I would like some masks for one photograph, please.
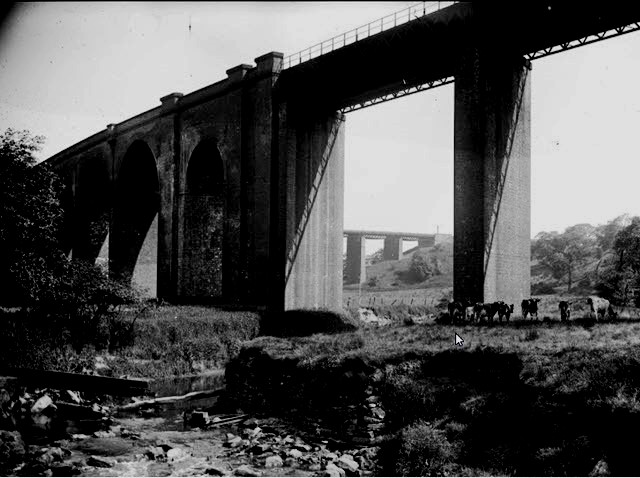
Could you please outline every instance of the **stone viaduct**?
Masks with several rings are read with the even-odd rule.
[[[160,99],[160,106],[103,130],[47,160],[66,176],[67,247],[75,257],[95,261],[107,236],[109,269],[114,277],[130,280],[138,264],[146,262],[159,298],[177,302],[193,301],[263,307],[278,310],[305,307],[342,307],[343,191],[345,112],[455,80],[454,153],[454,296],[479,300],[505,299],[513,303],[530,294],[530,92],[532,59],[640,28],[640,4],[633,2],[598,8],[572,2],[522,2],[492,4],[455,3],[430,13],[410,10],[405,21],[396,14],[391,25],[383,19],[356,31],[355,40],[338,37],[290,58],[274,52],[257,57],[254,65],[241,64],[228,70],[226,79],[189,94],[171,93]],[[156,246],[144,250],[151,235]]]
[[[369,231],[358,230],[345,230],[344,235],[347,240],[347,246],[345,262],[346,269],[344,282],[347,284],[358,284],[366,281],[366,258],[365,247],[367,239],[380,239],[384,240],[383,247],[383,260],[399,260],[403,255],[403,241],[416,241],[419,248],[432,246],[441,242],[446,237],[450,237],[450,235],[444,234],[430,234],[395,232]]]

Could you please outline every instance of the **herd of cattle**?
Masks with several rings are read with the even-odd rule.
[[[457,323],[470,322],[470,323],[487,321],[491,324],[496,316],[501,324],[504,318],[508,323],[511,316],[514,312],[514,304],[508,304],[502,301],[487,303],[472,303],[467,300],[465,301],[453,301],[449,302],[446,315],[449,322]],[[600,317],[612,319],[618,316],[607,299],[594,296],[590,296],[586,300],[591,312],[597,321]],[[538,308],[539,298],[531,298],[522,300],[521,304],[522,318],[526,319],[528,315],[532,321],[534,318],[538,321]],[[561,321],[565,321],[570,319],[572,302],[566,301],[560,301],[558,305]]]

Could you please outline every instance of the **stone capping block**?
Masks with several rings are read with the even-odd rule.
[[[230,81],[234,82],[242,80],[247,72],[253,68],[253,66],[248,64],[241,64],[227,70],[226,72]]]
[[[161,98],[160,99],[161,102],[163,107],[170,107],[176,105],[183,96],[184,96],[183,93],[177,92],[173,92]]]
[[[268,71],[268,72],[279,71],[282,65],[284,55],[280,52],[273,52],[273,51],[255,58],[256,65],[259,72]]]

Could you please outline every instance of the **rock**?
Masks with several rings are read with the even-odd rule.
[[[234,437],[224,442],[224,446],[232,448],[236,448],[242,445],[243,441],[241,437],[235,436]]]
[[[267,444],[263,443],[261,444],[257,444],[252,447],[251,447],[249,451],[255,455],[259,455],[264,453],[270,450],[271,446]]]
[[[299,459],[304,454],[299,450],[294,448],[294,449],[289,450],[287,454],[291,457],[297,459]]]
[[[206,468],[205,473],[210,476],[226,476],[227,472],[219,468],[215,467],[210,467]]]
[[[112,438],[116,436],[116,434],[112,431],[106,431],[100,430],[95,432],[94,431],[93,436],[96,438]]]
[[[382,408],[376,407],[371,410],[371,412],[375,418],[377,418],[381,420],[384,420],[386,413]]]
[[[194,427],[201,427],[201,428],[206,426],[209,420],[209,414],[204,411],[193,411],[190,416],[189,421],[189,426]]]
[[[284,465],[283,461],[281,457],[277,455],[273,455],[275,456],[270,456],[266,458],[265,465],[266,468],[270,468],[281,467]]]
[[[286,458],[284,462],[284,466],[290,467],[293,468],[297,467],[298,465],[297,459],[294,458],[289,456],[289,457]]]
[[[345,477],[346,473],[343,469],[335,465],[333,462],[329,462],[325,467],[324,474],[324,476],[333,477]]]
[[[135,432],[127,429],[122,429],[121,433],[120,434],[122,438],[140,439],[141,435],[139,432]]]
[[[158,446],[154,446],[156,447],[150,447],[145,451],[144,455],[150,460],[157,460],[166,457],[166,453],[164,449]]]
[[[235,476],[252,477],[258,477],[262,476],[262,473],[254,469],[247,465],[242,465],[234,470],[233,473]]]
[[[52,406],[55,411],[55,405],[52,400],[48,395],[44,395],[35,402],[31,409],[31,414],[42,414],[46,410]]]
[[[16,431],[8,431],[0,430],[0,464],[11,466],[15,465],[23,461],[23,459],[26,453],[25,446],[20,433]]]
[[[601,459],[596,464],[593,469],[589,474],[590,477],[594,477],[611,476],[608,464],[605,460]]]
[[[185,454],[183,450],[179,448],[173,448],[169,450],[166,453],[167,458],[170,462],[179,460],[179,459],[184,457]]]
[[[303,452],[309,452],[313,449],[312,448],[311,446],[300,441],[297,441],[293,446],[293,448]]]
[[[100,457],[94,456],[90,456],[87,460],[86,462],[87,466],[103,468],[109,468],[113,467],[113,463],[104,459]]]
[[[355,461],[351,455],[345,454],[338,459],[336,465],[343,469],[352,473],[359,469],[359,464]]]
[[[90,436],[85,434],[72,434],[71,436],[73,440],[82,440],[90,438]]]
[[[54,477],[76,476],[80,475],[83,471],[78,467],[73,464],[65,463],[53,464],[50,469]]]
[[[245,420],[241,423],[242,428],[248,428],[253,429],[258,427],[258,420],[254,418],[250,418]]]
[[[380,397],[375,395],[371,395],[366,398],[367,403],[377,403],[380,401]]]
[[[325,454],[324,453],[324,458],[325,458],[329,461],[337,461],[338,457],[337,453],[329,452]]]
[[[317,472],[322,470],[322,468],[320,464],[318,463],[312,463],[307,467],[308,471]]]

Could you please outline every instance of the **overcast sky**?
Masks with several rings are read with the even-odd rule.
[[[25,128],[48,138],[41,154],[42,160],[105,128],[158,105],[160,97],[175,91],[187,93],[225,78],[227,69],[271,51],[280,51],[287,55],[408,6],[416,2],[278,3],[66,3],[18,4],[0,29],[0,128]],[[534,61],[532,75],[532,235],[542,230],[561,230],[580,221],[597,225],[625,212],[640,215],[639,163],[640,109],[640,35],[636,32]],[[347,114],[344,228],[395,230],[417,232],[453,232],[453,84]]]

